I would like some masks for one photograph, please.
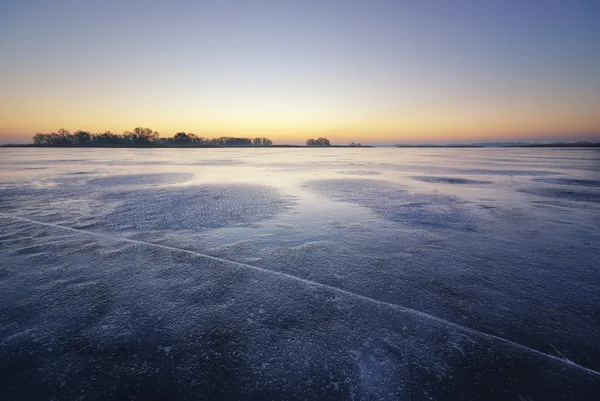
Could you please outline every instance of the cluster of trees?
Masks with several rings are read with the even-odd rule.
[[[79,130],[72,134],[68,130],[60,129],[56,132],[48,133],[50,134],[36,133],[33,137],[33,141],[34,145],[58,146],[79,146],[102,145],[151,145],[159,142],[159,133],[148,128],[137,127],[132,132],[127,131],[122,134],[115,134],[109,131],[101,134],[93,134],[88,131]]]
[[[149,128],[136,127],[133,131],[126,131],[122,134],[115,134],[109,131],[103,133],[93,134],[88,131],[79,130],[72,134],[68,130],[60,129],[56,132],[46,134],[38,133],[33,136],[33,144],[39,146],[168,146],[172,145],[185,146],[210,147],[229,146],[268,146],[272,145],[272,141],[267,138],[242,138],[234,137],[204,138],[191,133],[179,132],[171,138],[160,138],[159,133]]]
[[[331,146],[330,140],[326,138],[322,137],[317,138],[319,139],[310,139],[306,141],[306,146]]]

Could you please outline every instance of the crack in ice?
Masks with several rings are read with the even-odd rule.
[[[250,269],[296,281],[314,287],[323,288],[358,299],[411,314],[443,324],[471,334],[498,341],[535,354],[567,365],[581,370],[590,374],[600,376],[600,372],[594,370],[578,364],[564,357],[558,357],[535,349],[508,339],[461,325],[445,319],[421,311],[396,304],[380,300],[356,293],[334,286],[306,279],[289,274],[272,270],[265,268],[244,263],[221,258],[182,248],[148,242],[73,228],[58,224],[48,223],[0,212],[0,216],[30,223],[74,232],[109,239],[115,241],[122,241],[146,246],[150,246],[172,251],[185,253],[199,257],[221,262],[243,268]]]

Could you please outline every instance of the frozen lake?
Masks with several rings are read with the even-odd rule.
[[[586,149],[281,149],[44,149],[2,148],[0,158],[0,398],[13,399],[216,399],[491,400],[597,399],[600,388],[600,151]]]

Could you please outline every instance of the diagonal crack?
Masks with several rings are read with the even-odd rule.
[[[185,253],[199,257],[230,264],[239,268],[256,270],[261,272],[278,276],[289,280],[293,280],[309,286],[323,288],[348,296],[389,308],[412,314],[427,319],[431,320],[467,333],[476,335],[504,343],[512,346],[567,365],[593,375],[600,376],[600,372],[594,370],[578,364],[568,359],[555,356],[505,338],[464,326],[453,322],[421,311],[395,304],[379,300],[330,285],[306,279],[289,274],[268,269],[244,263],[221,258],[186,249],[180,248],[132,239],[77,229],[57,224],[41,222],[36,220],[0,212],[0,216],[33,224],[45,226],[103,238],[159,248],[172,251]]]

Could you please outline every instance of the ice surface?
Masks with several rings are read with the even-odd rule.
[[[183,149],[0,149],[0,393],[3,399],[115,399],[373,399],[594,399],[600,391],[600,270],[600,152],[575,149]]]
[[[413,176],[412,178],[416,180],[431,183],[435,183],[458,184],[470,184],[477,185],[488,184],[492,183],[491,181],[475,180],[457,177],[435,176]]]
[[[586,179],[577,179],[561,178],[547,179],[537,178],[536,181],[546,182],[556,184],[561,184],[574,186],[587,187],[600,187],[600,180]]]
[[[156,173],[152,174],[135,174],[113,175],[87,180],[85,184],[93,186],[107,187],[108,188],[120,186],[135,186],[146,185],[160,186],[166,184],[173,184],[187,181],[194,177],[194,174],[190,173]],[[86,172],[75,172],[72,174],[86,174]]]
[[[574,189],[570,188],[566,189],[553,187],[541,187],[537,188],[523,188],[519,191],[550,198],[560,198],[573,201],[578,201],[600,203],[600,192],[596,191]]]

